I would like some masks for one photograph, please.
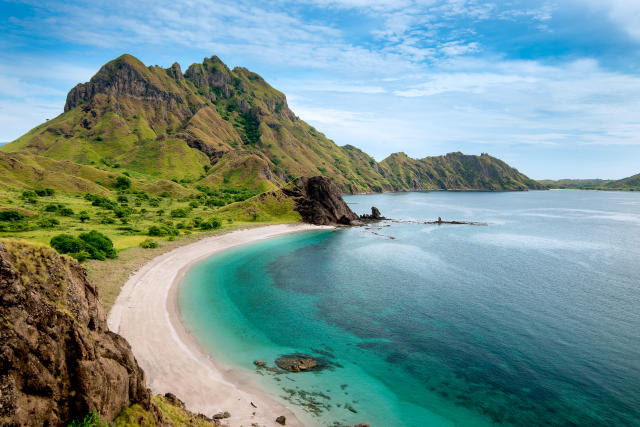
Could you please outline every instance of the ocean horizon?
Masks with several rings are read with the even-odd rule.
[[[640,193],[574,191],[500,193],[458,192],[424,192],[345,196],[352,210],[362,215],[375,205],[390,221],[331,231],[315,231],[283,236],[226,251],[197,263],[185,275],[177,295],[184,325],[215,359],[251,377],[255,384],[294,411],[306,425],[343,425],[361,422],[387,426],[462,425],[640,425],[640,291],[637,261],[640,257]],[[290,353],[306,353],[320,360],[323,369],[311,372],[291,373],[277,369],[274,359]],[[476,221],[487,225],[436,225],[423,223],[440,217],[444,220]],[[255,367],[255,360],[265,361],[267,368]]]

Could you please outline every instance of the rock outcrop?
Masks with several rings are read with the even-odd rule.
[[[275,362],[278,367],[285,370],[292,372],[298,372],[314,370],[320,368],[320,363],[312,356],[304,354],[293,354],[279,357]]]
[[[371,214],[366,214],[360,215],[360,220],[364,222],[373,222],[383,220],[387,219],[386,218],[382,216],[378,208],[374,206],[371,209]]]
[[[82,266],[70,258],[61,256],[51,249],[13,242],[0,243],[0,425],[65,425],[75,419],[81,419],[90,411],[96,411],[103,421],[110,422],[123,410],[136,403],[154,414],[154,410],[143,372],[137,363],[126,340],[107,329],[105,312],[99,301],[96,288],[89,282]]]
[[[360,218],[351,210],[343,199],[339,188],[332,183],[328,178],[321,176],[316,176],[311,178],[303,177],[297,178],[292,184],[281,190],[286,195],[294,199],[296,204],[295,209],[301,216],[304,222],[319,225],[331,225],[336,224],[349,225]]]

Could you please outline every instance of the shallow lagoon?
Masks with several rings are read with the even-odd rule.
[[[217,359],[255,376],[256,383],[289,404],[307,424],[325,425],[370,422],[376,425],[488,425],[496,423],[523,425],[629,425],[640,424],[640,193],[550,191],[518,193],[455,193],[433,192],[350,196],[345,198],[355,212],[366,213],[373,204],[387,217],[408,221],[443,219],[488,222],[488,226],[444,226],[386,222],[367,227],[289,235],[238,248],[198,263],[186,275],[178,298],[186,325]],[[265,360],[270,366],[279,355],[301,351],[327,359],[332,368],[317,372],[279,374],[253,366],[253,360]]]

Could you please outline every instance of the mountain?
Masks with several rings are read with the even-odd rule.
[[[402,153],[396,153],[383,160],[379,165],[382,174],[387,177],[394,189],[407,190],[432,190],[436,189],[447,190],[486,190],[493,191],[541,189],[541,185],[500,160],[485,153],[479,156],[467,155],[458,152],[448,154],[444,156],[428,157],[421,159],[413,159]]]
[[[183,73],[177,62],[168,68],[145,65],[133,56],[124,55],[103,66],[89,82],[78,85],[69,92],[63,114],[38,126],[8,145],[0,147],[0,151],[67,161],[113,173],[126,172],[139,181],[171,180],[183,186],[202,185],[252,189],[259,192],[275,189],[300,176],[327,175],[345,193],[442,189],[451,190],[511,190],[542,189],[540,185],[503,162],[488,155],[468,156],[457,153],[421,159],[412,159],[401,153],[394,154],[379,163],[362,151],[352,146],[340,147],[320,132],[299,118],[289,109],[285,95],[273,88],[259,75],[239,66],[231,70],[218,57],[205,58],[202,64],[193,64]],[[0,184],[9,185],[0,178]]]
[[[548,188],[563,189],[605,190],[614,191],[640,191],[640,174],[637,174],[630,177],[618,180],[588,179],[573,179],[551,180],[540,180],[540,184],[544,185]]]

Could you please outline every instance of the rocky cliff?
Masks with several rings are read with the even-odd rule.
[[[84,417],[89,411],[96,411],[103,421],[111,422],[119,413],[133,404],[137,404],[153,415],[150,392],[146,387],[144,374],[138,365],[126,340],[108,330],[104,311],[98,299],[96,288],[89,283],[84,269],[71,258],[60,256],[49,247],[39,247],[13,242],[2,242],[0,246],[0,425],[60,426]]]
[[[340,190],[327,177],[318,176],[310,178],[303,177],[295,180],[288,186],[280,191],[295,201],[295,209],[301,216],[304,222],[319,225],[326,225],[339,224],[348,225],[360,218],[353,212],[352,212],[342,197]]]

